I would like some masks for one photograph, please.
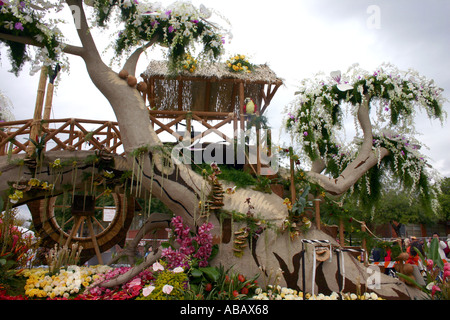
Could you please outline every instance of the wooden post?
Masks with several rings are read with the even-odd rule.
[[[261,149],[260,132],[260,123],[256,124],[256,147],[257,157],[257,166],[256,164],[257,169],[256,170],[258,175],[262,174],[261,173],[261,160],[260,153]],[[259,117],[259,113],[257,110],[256,115],[258,117]]]
[[[244,84],[245,83],[241,82],[239,84],[239,96],[240,114],[240,123],[241,121],[240,127],[242,131],[245,131],[245,124],[244,105],[244,98],[245,100],[244,93]]]
[[[339,230],[339,237],[340,245],[342,248],[345,244],[344,229],[344,222],[342,216],[339,220],[339,225],[340,223]]]
[[[47,68],[42,66],[41,70],[36,99],[35,108],[32,125],[30,131],[30,140],[36,141],[37,137],[39,134],[40,125],[40,121],[42,118],[42,110],[44,102],[45,91],[45,87],[47,79]],[[30,157],[35,151],[35,147],[33,143],[29,143],[27,149],[27,153]]]
[[[291,202],[293,205],[296,200],[296,194],[295,183],[294,174],[295,176],[294,167],[294,160],[292,157],[292,147],[290,147],[290,154],[291,152],[290,161],[290,178],[291,182],[290,186],[291,196]]]
[[[48,82],[47,89],[45,104],[43,118],[45,120],[49,120],[52,106],[52,102],[53,98],[54,87],[53,83]],[[48,123],[44,123],[43,126],[47,128],[48,128]]]
[[[367,253],[367,248],[366,241],[365,237],[363,237],[361,246],[364,251],[365,252],[360,254],[362,255]],[[365,222],[362,222],[361,225],[361,230],[364,235],[366,232],[366,226]],[[367,267],[367,263],[368,263],[365,258],[366,257],[361,257],[364,259],[364,263]]]
[[[315,209],[315,214],[316,226],[318,230],[321,230],[321,226],[320,209],[320,202],[321,202],[320,198],[317,198],[313,200]]]
[[[97,240],[90,217],[87,217],[87,222],[90,233],[94,248],[98,260],[98,264],[103,265],[103,262],[99,246]]]

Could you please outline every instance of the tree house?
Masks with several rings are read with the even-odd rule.
[[[190,133],[191,142],[198,141],[208,135],[214,133],[229,144],[234,143],[238,130],[246,131],[256,117],[263,116],[276,92],[283,82],[267,65],[257,65],[251,73],[230,72],[224,63],[213,63],[201,65],[194,73],[186,71],[174,76],[169,74],[166,61],[152,61],[145,72],[140,75],[147,84],[147,90],[142,94],[148,106],[151,122],[158,135],[164,132],[171,134],[178,141],[182,141],[186,133]],[[257,107],[253,114],[244,113],[247,98],[251,98]],[[250,162],[251,166],[256,165],[255,173],[259,174],[261,165],[258,155],[255,163]],[[184,134],[176,129],[180,123],[186,127]],[[257,136],[259,137],[259,125],[256,125]],[[257,142],[258,151],[260,146]]]

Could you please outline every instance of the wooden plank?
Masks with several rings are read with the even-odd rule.
[[[166,124],[167,127],[171,127],[176,124],[180,122],[185,119],[185,116],[181,115],[183,116],[180,116],[170,122]],[[165,130],[162,128],[161,128],[154,131],[158,134]]]
[[[151,117],[152,121],[156,123],[159,126],[176,138],[177,140],[181,140],[183,137],[182,137],[174,131],[158,120],[154,117]]]
[[[90,217],[87,217],[87,224],[90,232],[91,238],[96,255],[99,263],[101,266],[103,263],[103,262],[99,246],[98,245],[96,237]]]
[[[275,85],[274,89],[270,92],[265,100],[265,103],[263,108],[261,108],[261,114],[263,114],[267,108],[269,106],[272,99],[275,94],[280,86],[281,86],[281,84],[279,85]]]

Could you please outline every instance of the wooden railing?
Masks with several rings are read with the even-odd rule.
[[[193,137],[191,137],[193,141],[203,138],[209,134],[214,133],[226,141],[232,143],[234,137],[230,137],[220,130],[219,129],[225,125],[232,123],[233,125],[233,132],[237,130],[238,119],[235,113],[217,112],[189,111],[178,111],[172,110],[168,111],[160,110],[149,110],[149,114],[151,122],[157,134],[164,132],[171,134],[177,141],[181,141],[183,138],[177,131],[172,129],[172,127],[185,121],[184,125],[185,127],[185,132],[190,132],[194,121],[203,126],[206,130],[199,133]],[[213,117],[215,120],[220,119],[220,122],[214,125],[207,122],[209,116]],[[167,123],[163,123],[161,118],[172,120]],[[155,128],[156,124],[159,128]]]
[[[37,120],[23,120],[0,123],[0,156],[24,153],[32,154],[36,148],[40,148],[46,151],[54,151],[65,150],[69,151],[84,150],[99,150],[120,155],[124,154],[118,122],[67,118],[65,119]],[[176,141],[183,140],[182,132],[174,130],[174,126],[181,123],[184,127],[184,132],[188,132],[192,142],[197,141],[211,134],[215,134],[225,141],[231,144],[235,141],[237,129],[243,126],[241,119],[234,113],[174,111],[167,111],[149,110],[149,116],[156,133],[159,135],[165,132],[175,137]],[[257,144],[256,161],[246,162],[251,166],[255,173],[259,174],[261,170],[260,152],[270,153],[270,150],[264,150],[266,146],[258,140]],[[190,135],[193,122],[196,122],[196,130],[194,135]],[[218,122],[214,124],[208,121],[208,115]],[[223,126],[232,124],[232,129],[225,130]],[[35,137],[30,136],[32,132],[37,132]],[[36,147],[35,142],[40,146]],[[256,134],[259,135],[259,129]]]
[[[16,154],[29,151],[30,147],[35,148],[34,144],[31,140],[45,147],[45,151],[68,150],[101,150],[110,153],[124,154],[118,122],[67,118],[67,119],[35,120],[25,120],[6,122],[0,123],[0,155],[12,154]],[[38,134],[34,137],[29,137],[33,127],[37,128]]]

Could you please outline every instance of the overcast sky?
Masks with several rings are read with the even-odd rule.
[[[345,70],[354,63],[359,63],[362,68],[372,71],[383,62],[391,62],[404,71],[411,67],[432,80],[444,89],[444,95],[449,99],[450,85],[450,37],[449,33],[450,27],[450,1],[446,0],[394,0],[377,1],[351,0],[266,1],[232,0],[223,1],[209,0],[198,1],[193,4],[215,8],[230,21],[234,38],[226,47],[228,54],[240,53],[248,55],[254,64],[267,63],[285,82],[285,86],[277,92],[267,113],[271,127],[275,130],[281,126],[282,110],[294,97],[294,92],[301,80],[321,71],[328,73],[335,70]],[[107,120],[115,119],[114,113],[106,100],[91,83],[81,59],[70,56],[71,68],[70,74],[63,74],[54,101],[52,118],[74,117]],[[16,119],[28,119],[33,117],[36,92],[39,75],[29,77],[27,65],[18,78],[8,72],[10,65],[7,59],[6,50],[1,48],[0,90],[12,100]],[[448,152],[450,132],[448,123],[441,127],[439,121],[431,122],[424,117],[417,119],[417,129],[425,135],[418,138],[431,150],[421,149],[431,160],[432,165],[445,176],[450,176],[450,156]],[[138,64],[138,74],[144,70],[149,60],[159,58],[158,52],[151,52]],[[107,43],[98,33],[94,33],[100,44]],[[64,27],[64,31],[73,32],[71,25]],[[160,1],[165,7],[173,1]],[[444,110],[450,111],[447,102]],[[77,38],[72,43],[77,44]]]

